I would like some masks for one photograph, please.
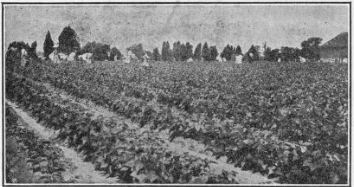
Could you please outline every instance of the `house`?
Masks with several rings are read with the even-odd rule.
[[[49,55],[49,59],[54,63],[60,63],[61,62],[58,54],[58,50],[55,48],[53,52]]]
[[[69,61],[75,61],[76,59],[76,52],[71,52],[73,53],[70,53],[67,59]]]
[[[91,53],[85,53],[83,54],[78,56],[79,60],[83,61],[89,64],[93,63],[92,62],[92,58],[93,54]]]
[[[136,55],[129,49],[127,49],[126,53],[126,57],[124,58],[124,62],[127,63],[129,63],[133,61],[137,61],[138,59]]]
[[[347,63],[348,61],[348,32],[343,32],[327,42],[320,46],[320,60],[321,62],[325,62],[334,63],[334,62],[339,63]]]
[[[237,64],[241,64],[242,63],[243,55],[239,54],[235,56],[235,63]]]

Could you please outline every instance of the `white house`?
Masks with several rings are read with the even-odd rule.
[[[56,49],[49,55],[49,59],[54,63],[60,63],[61,62],[59,58],[57,49]]]
[[[242,63],[243,55],[239,54],[240,55],[236,55],[235,58],[235,63],[237,64],[241,64]]]
[[[79,60],[81,60],[89,64],[93,63],[92,62],[92,58],[93,54],[91,53],[85,53],[83,54],[78,56]]]
[[[67,59],[69,61],[75,61],[76,52],[71,52],[73,53],[70,53]]]

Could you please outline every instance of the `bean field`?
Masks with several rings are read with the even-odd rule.
[[[47,143],[60,156],[53,142],[64,145],[83,155],[84,161],[93,165],[95,170],[108,177],[117,179],[118,183],[230,183],[237,184],[254,183],[326,184],[339,183],[344,184],[348,182],[348,135],[349,107],[348,64],[312,63],[281,63],[260,61],[249,64],[235,64],[227,62],[153,62],[150,67],[143,67],[135,63],[125,64],[119,61],[88,64],[78,62],[55,64],[45,61],[38,61],[11,71],[6,71],[6,101],[16,104],[42,126],[56,132]],[[36,163],[40,155],[34,154],[32,149],[30,160],[34,169],[48,174],[43,182],[63,182],[64,178],[62,174],[65,168],[54,153],[48,153],[47,160],[56,159],[57,166]],[[13,112],[6,112],[6,126],[15,128]],[[7,135],[19,136],[18,129],[10,132],[6,131]],[[28,135],[27,141],[38,142],[33,136]],[[26,146],[26,151],[34,146]],[[9,174],[15,171],[8,169]]]

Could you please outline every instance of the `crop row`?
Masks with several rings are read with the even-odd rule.
[[[49,141],[41,139],[30,130],[18,123],[19,118],[18,117],[13,110],[6,106],[6,181],[9,183],[26,183],[30,182],[41,183],[56,183],[71,182],[69,181],[65,181],[61,173],[65,170],[65,162],[63,152],[58,148],[52,145]]]
[[[158,140],[152,137],[137,137],[134,131],[130,131],[125,128],[126,124],[117,124],[113,125],[100,119],[93,120],[84,113],[73,110],[70,108],[64,108],[53,103],[46,95],[46,91],[44,87],[39,87],[23,79],[19,79],[8,74],[6,84],[6,94],[8,98],[14,101],[27,110],[40,122],[48,127],[60,131],[57,138],[66,142],[80,152],[83,152],[86,160],[94,163],[97,170],[103,170],[112,177],[117,177],[125,182],[143,182],[166,183],[211,183],[215,182],[220,183],[236,183],[234,174],[225,171],[221,173],[214,173],[210,168],[210,161],[202,159],[186,154],[178,155],[163,148]]]

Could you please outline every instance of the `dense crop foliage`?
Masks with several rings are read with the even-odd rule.
[[[348,135],[348,81],[347,66],[339,64],[260,63],[236,65],[231,64],[199,63],[156,63],[150,68],[143,68],[135,64],[115,64],[111,63],[86,65],[73,63],[74,64],[34,64],[32,68],[22,70],[18,72],[37,81],[47,82],[79,98],[85,98],[133,121],[139,123],[141,127],[148,126],[152,129],[169,130],[171,142],[177,137],[190,138],[205,144],[212,153],[219,157],[226,156],[229,163],[247,170],[259,172],[270,177],[280,177],[280,182],[289,183],[347,183]]]
[[[38,138],[32,131],[28,130],[23,126],[19,125],[18,118],[14,112],[6,106],[6,174],[7,172],[6,182],[11,183],[56,183],[71,182],[69,181],[65,181],[62,176],[62,172],[65,171],[63,155],[62,151],[56,147],[55,147],[48,141]]]
[[[31,112],[31,115],[37,118],[38,122],[43,123],[46,127],[59,130],[58,139],[68,143],[70,147],[74,148],[79,152],[84,153],[86,161],[94,162],[97,170],[103,171],[111,177],[117,177],[123,182],[158,183],[238,183],[234,179],[235,174],[224,171],[220,173],[216,173],[209,168],[210,161],[186,154],[177,155],[161,146],[160,140],[152,137],[137,137],[133,130],[129,129],[126,124],[113,124],[100,118],[93,120],[90,118],[90,114],[78,111],[74,108],[70,108],[61,106],[49,99],[49,94],[45,87],[36,85],[25,79],[9,74],[7,84],[7,97]]]

